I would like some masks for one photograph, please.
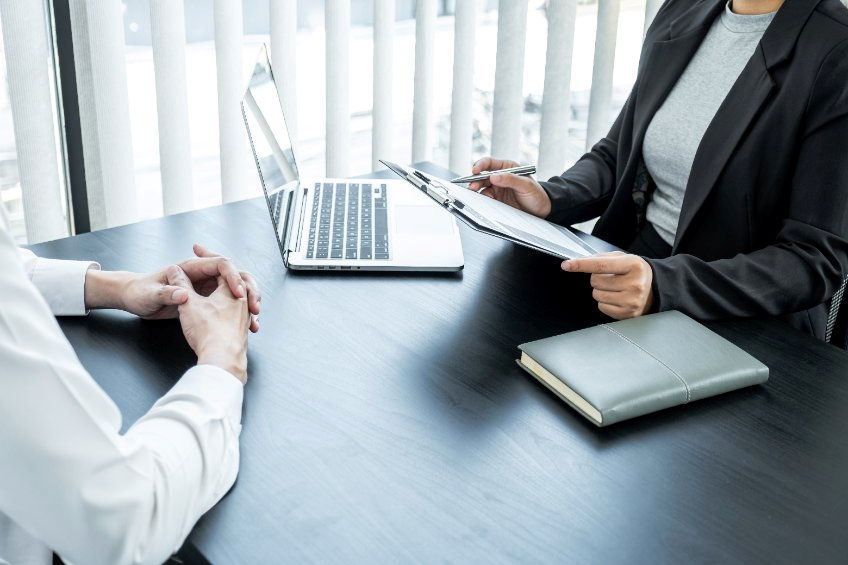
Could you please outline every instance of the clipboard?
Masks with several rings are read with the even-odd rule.
[[[415,169],[380,160],[388,168],[432,199],[465,224],[476,231],[500,238],[561,259],[570,259],[594,255],[598,252],[568,228],[552,223],[470,190],[440,178]]]

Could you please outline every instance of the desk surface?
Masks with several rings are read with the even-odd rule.
[[[516,344],[593,324],[598,319],[580,275],[562,273],[556,260],[462,228],[465,271],[450,275],[285,272],[261,198],[36,245],[33,249],[47,257],[98,259],[105,269],[152,270],[190,255],[195,240],[228,255],[257,276],[264,291],[261,333],[251,337],[241,448],[241,471],[235,487],[197,526],[189,539],[213,563],[306,562],[647,562],[845,562],[848,551],[848,354],[773,321],[751,320],[716,323],[710,326],[770,366],[769,383],[597,430],[515,366]],[[144,322],[123,313],[106,311],[60,322],[84,365],[123,410],[125,430],[194,363],[176,322]]]

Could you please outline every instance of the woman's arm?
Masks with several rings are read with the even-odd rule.
[[[848,77],[848,39],[833,49],[820,68],[808,102],[800,148],[787,215],[773,244],[753,252],[726,259],[708,262],[683,253],[666,259],[648,260],[653,270],[656,291],[654,299],[661,310],[677,309],[703,319],[737,316],[774,315],[800,311],[822,303],[831,297],[848,271],[848,152],[844,143],[848,136],[848,91],[844,88]]]
[[[823,303],[833,295],[848,272],[848,152],[844,148],[844,141],[848,136],[848,92],[844,87],[848,72],[848,44],[848,39],[831,51],[820,68],[809,98],[787,215],[773,243],[759,250],[716,261],[706,261],[692,255],[682,254],[662,259],[647,259],[626,253],[564,261],[563,270],[592,273],[593,296],[602,311],[617,319],[637,316],[651,310],[679,310],[701,319],[784,314],[801,311]]]

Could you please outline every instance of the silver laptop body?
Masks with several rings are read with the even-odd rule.
[[[301,180],[281,103],[265,47],[263,46],[241,104],[244,119],[278,244],[286,267],[299,270],[456,271],[462,269],[464,262],[458,228],[454,218],[430,199],[401,180],[375,179],[332,179]]]

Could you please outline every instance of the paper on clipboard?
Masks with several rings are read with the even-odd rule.
[[[569,230],[498,201],[430,174],[420,172],[415,169],[384,162],[392,170],[436,199],[471,226],[518,243],[530,246],[562,258],[574,258],[592,255],[598,253]],[[435,197],[444,193],[444,200]],[[430,186],[424,187],[425,182]]]

